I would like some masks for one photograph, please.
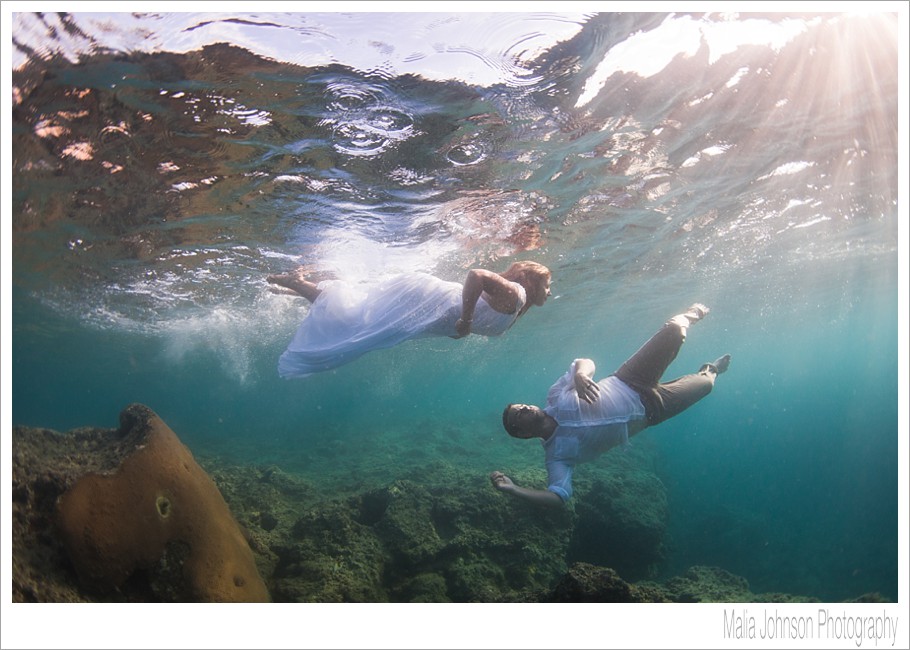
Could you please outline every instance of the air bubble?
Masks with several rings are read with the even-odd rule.
[[[456,146],[449,150],[446,157],[453,165],[460,166],[464,166],[476,164],[485,159],[487,155],[486,147],[479,143],[464,143]]]

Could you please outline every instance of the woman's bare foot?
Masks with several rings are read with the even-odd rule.
[[[271,274],[267,276],[267,282],[281,286],[289,289],[296,290],[295,285],[302,281],[306,281],[305,276],[305,269],[300,267],[291,272],[280,274]]]
[[[300,267],[291,272],[282,274],[274,274],[268,275],[266,279],[270,284],[274,284],[290,291],[305,298],[311,302],[315,301],[321,292],[314,283],[307,280],[305,276],[307,271],[302,267]]]

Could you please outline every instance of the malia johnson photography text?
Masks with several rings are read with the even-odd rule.
[[[754,615],[747,609],[724,609],[724,639],[799,640],[819,639],[826,640],[851,640],[858,647],[871,643],[875,645],[894,646],[896,642],[898,617],[889,615],[884,611],[863,615],[832,612],[821,607],[815,616],[787,614],[765,610],[760,615]]]

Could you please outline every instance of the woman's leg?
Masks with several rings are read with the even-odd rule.
[[[301,267],[292,272],[284,274],[275,274],[267,276],[268,282],[282,287],[288,289],[312,302],[314,302],[321,292],[317,285],[305,279],[305,270]]]

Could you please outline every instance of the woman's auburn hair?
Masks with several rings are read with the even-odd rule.
[[[512,263],[503,275],[522,274],[528,274],[540,277],[545,277],[549,278],[552,272],[544,265],[534,261],[527,260],[525,261],[519,261]]]

